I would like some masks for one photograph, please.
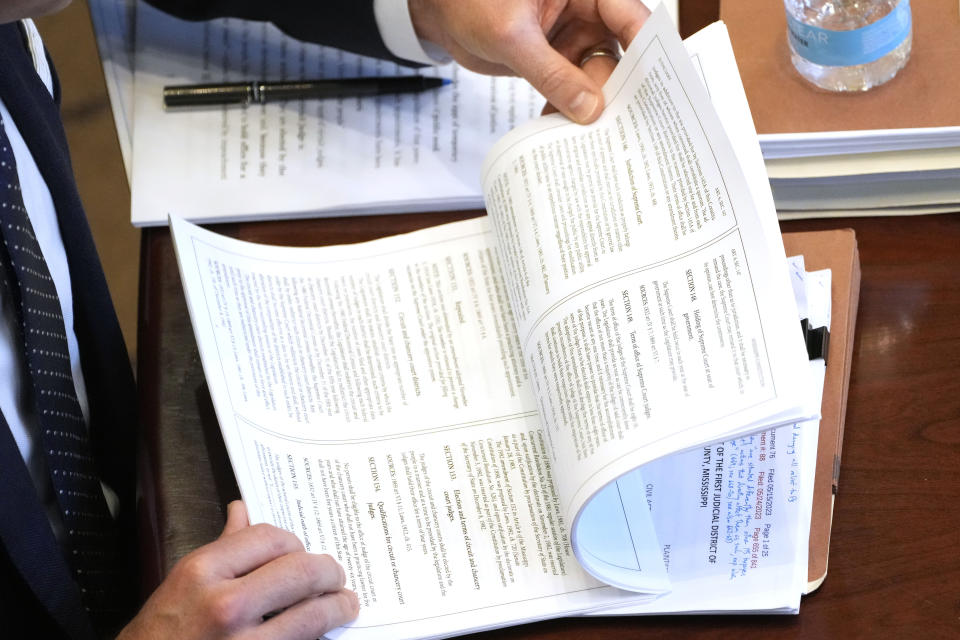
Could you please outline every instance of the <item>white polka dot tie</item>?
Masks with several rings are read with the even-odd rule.
[[[117,600],[115,592],[120,559],[116,528],[106,503],[93,457],[86,426],[76,394],[59,298],[23,203],[14,155],[0,117],[0,239],[0,287],[17,307],[24,351],[25,379],[29,399],[38,419],[38,446],[42,447],[67,536],[65,540],[69,563],[82,590],[83,601],[98,627],[109,625]]]

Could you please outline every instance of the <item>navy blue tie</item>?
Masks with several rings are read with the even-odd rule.
[[[121,560],[116,525],[108,509],[93,456],[86,426],[75,390],[60,301],[23,202],[13,151],[0,117],[0,239],[0,287],[16,306],[23,347],[24,378],[30,404],[38,420],[37,446],[42,448],[66,534],[65,545],[68,562],[81,589],[83,602],[97,627],[103,629],[112,626],[119,611],[116,604],[123,601],[115,591],[120,585]]]

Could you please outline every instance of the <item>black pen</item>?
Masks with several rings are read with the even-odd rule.
[[[339,98],[416,92],[440,87],[449,84],[450,80],[442,78],[411,75],[412,76],[344,78],[268,82],[258,81],[218,84],[183,85],[163,87],[163,101],[166,108],[216,106],[234,104],[264,103],[290,100]]]

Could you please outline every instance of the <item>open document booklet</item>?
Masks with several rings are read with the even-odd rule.
[[[490,152],[482,174],[489,216],[356,245],[305,249],[260,246],[228,239],[174,218],[171,225],[198,346],[228,453],[252,518],[294,531],[310,551],[331,553],[342,563],[362,605],[359,619],[330,636],[354,639],[438,637],[564,615],[690,611],[796,611],[806,583],[810,509],[822,364],[808,362],[795,299],[822,299],[823,275],[792,285],[762,162],[725,29],[718,23],[682,44],[665,11],[657,11],[637,36],[605,88],[608,106],[598,123],[583,128],[555,115],[532,121],[508,134]],[[694,66],[706,62],[720,90],[709,96]],[[818,303],[808,313],[829,313]]]

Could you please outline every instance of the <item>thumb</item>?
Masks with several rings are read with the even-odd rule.
[[[240,500],[236,500],[229,503],[227,507],[227,519],[221,537],[234,533],[248,526],[249,522],[247,511],[244,502]]]
[[[603,98],[600,87],[588,75],[553,48],[542,34],[537,34],[537,40],[518,51],[518,55],[507,63],[514,71],[525,78],[545,97],[547,101],[572,120],[581,124],[593,122],[600,114],[603,108]]]

